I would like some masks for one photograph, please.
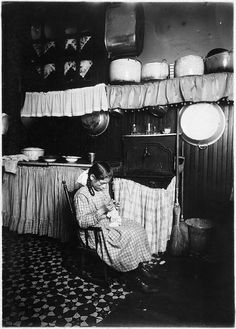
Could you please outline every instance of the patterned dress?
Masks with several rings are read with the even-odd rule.
[[[138,267],[140,262],[149,261],[151,258],[151,254],[150,247],[148,243],[147,236],[145,231],[140,224],[130,220],[122,220],[122,224],[117,227],[110,227],[108,218],[99,220],[98,209],[107,204],[111,200],[108,189],[101,191],[95,191],[95,195],[93,197],[89,192],[87,186],[83,186],[75,193],[74,200],[76,213],[76,217],[81,227],[84,228],[91,226],[98,226],[102,228],[102,234],[101,243],[99,244],[98,251],[99,256],[110,266],[118,271],[123,272],[133,270]],[[89,243],[91,248],[95,248],[95,243],[94,238],[90,236]]]

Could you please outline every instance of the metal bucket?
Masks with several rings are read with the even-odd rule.
[[[212,221],[207,219],[195,218],[190,218],[185,221],[188,226],[189,235],[190,251],[191,253],[196,254],[203,254],[206,250],[210,238],[210,234],[214,225]]]

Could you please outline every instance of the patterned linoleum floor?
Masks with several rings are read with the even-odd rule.
[[[69,272],[63,265],[63,251],[62,244],[54,239],[32,235],[19,235],[4,228],[2,230],[2,302],[2,325],[6,327],[20,327],[87,326],[95,326],[100,322],[122,302],[131,291],[127,290],[125,284],[115,279],[108,289],[100,286],[87,282],[77,275]]]

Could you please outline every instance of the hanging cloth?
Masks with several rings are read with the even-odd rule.
[[[80,116],[91,113],[97,111],[108,111],[108,104],[107,100],[105,84],[98,84],[98,85],[89,87],[72,89],[67,90],[63,91],[37,92],[26,92],[25,101],[21,113],[21,117],[41,117],[45,116],[49,117],[54,116],[58,117],[65,116],[71,117],[74,116]]]

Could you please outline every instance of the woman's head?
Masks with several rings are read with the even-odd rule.
[[[108,185],[113,175],[113,173],[112,169],[108,163],[104,162],[95,162],[91,168],[89,169],[88,176],[88,186],[93,188],[97,191],[100,191],[106,188],[107,188]]]

